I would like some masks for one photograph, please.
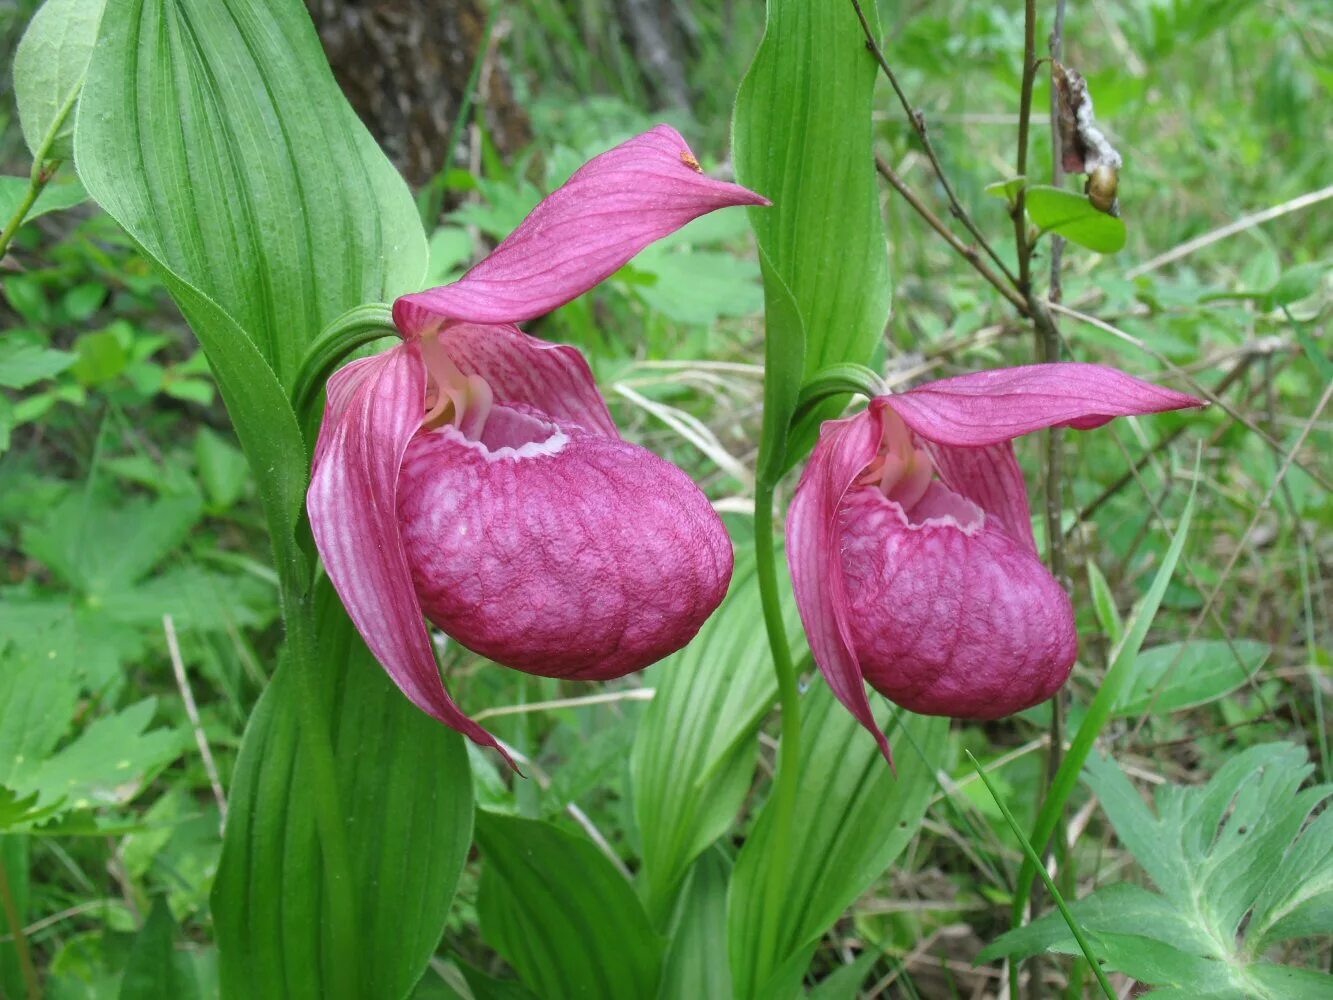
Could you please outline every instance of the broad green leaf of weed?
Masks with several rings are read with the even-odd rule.
[[[1275,965],[1263,959],[1273,944],[1303,937],[1327,935],[1333,927],[1333,810],[1310,819],[1333,793],[1330,785],[1302,787],[1313,771],[1304,750],[1283,742],[1257,746],[1234,755],[1204,787],[1160,785],[1150,807],[1114,760],[1090,756],[1086,776],[1121,841],[1150,877],[1156,890],[1124,883],[1104,886],[1071,906],[1075,917],[1096,935],[1107,964],[1146,983],[1166,988],[1161,996],[1264,1000],[1331,995],[1333,977],[1315,970]],[[981,961],[1030,955],[1045,950],[1070,951],[1072,943],[1059,916],[1049,915],[999,938],[978,957]]]

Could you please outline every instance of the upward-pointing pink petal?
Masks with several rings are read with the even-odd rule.
[[[662,124],[592,159],[546,199],[488,257],[453,284],[402,297],[394,305],[395,323],[408,338],[446,320],[489,324],[520,323],[542,315],[574,299],[622,267],[643,248],[706,213],[731,205],[766,205],[768,200],[738,185],[715,180],[701,173],[691,149],[674,129]]]

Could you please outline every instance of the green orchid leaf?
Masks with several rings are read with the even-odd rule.
[[[403,997],[420,977],[438,943],[471,841],[473,810],[471,776],[462,737],[417,710],[392,683],[365,646],[326,580],[318,589],[318,666],[283,661],[248,723],[232,784],[228,822],[212,901],[225,997]],[[345,819],[361,942],[356,983],[336,979],[337,959],[330,954],[329,888],[324,883],[310,774],[300,735],[302,687],[293,669],[317,669],[326,681],[340,805]]]
[[[726,599],[692,642],[660,665],[655,697],[637,728],[630,764],[635,814],[642,844],[644,897],[650,914],[659,926],[666,917],[680,881],[696,857],[729,829],[752,785],[757,751],[756,733],[776,697],[776,683],[764,634],[753,626],[763,616],[753,556],[741,556]],[[789,633],[795,639],[800,627],[788,581],[783,576]]]
[[[828,365],[845,362],[868,363],[883,331],[891,301],[887,254],[873,154],[872,108],[877,69],[857,19],[845,4],[769,0],[764,38],[739,90],[733,122],[733,147],[738,181],[773,200],[772,207],[749,209],[765,272],[766,316],[765,434],[759,468],[761,481],[771,483],[802,458],[813,442],[820,421],[836,414],[845,401],[831,400],[808,415],[785,443],[800,381]]]
[[[656,996],[664,949],[631,885],[591,841],[566,832],[549,823],[484,812],[478,813],[477,838],[485,858],[478,903],[482,934],[538,996],[616,999]]]

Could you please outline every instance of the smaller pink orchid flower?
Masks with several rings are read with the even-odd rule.
[[[1054,425],[1090,430],[1118,417],[1202,406],[1202,401],[1096,364],[1056,363],[987,371],[930,383],[900,394],[877,397],[858,416],[826,423],[795,494],[787,522],[789,559],[796,600],[816,663],[839,700],[873,734],[890,762],[889,744],[872,716],[864,682],[900,706],[916,713],[974,719],[998,719],[1045,701],[1068,680],[1078,650],[1070,598],[1041,562],[1034,538],[1025,483],[1012,448],[1012,439]]]
[[[680,469],[620,437],[581,352],[527,336],[516,327],[573,299],[615,272],[647,245],[718,207],[768,202],[742,187],[705,177],[685,141],[670,127],[659,126],[593,159],[543,202],[483,261],[453,284],[397,299],[393,317],[404,342],[380,355],[351,362],[331,376],[307,502],[313,533],[328,575],[366,643],[399,687],[421,709],[485,746],[501,747],[456,705],[442,681],[423,616],[465,646],[504,665],[542,676],[604,681],[642,668],[685,645],[723,599],[734,561],[728,533],[705,496]]]

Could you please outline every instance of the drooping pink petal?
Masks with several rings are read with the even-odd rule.
[[[928,519],[929,511],[913,510],[910,516],[877,489],[862,486],[850,492],[844,502],[838,543],[849,602],[847,617],[861,676],[897,705],[922,714],[979,719],[1003,718],[1046,700],[1067,680],[1078,651],[1071,600],[1032,550],[985,517],[960,525],[955,518]]]
[[[606,680],[640,669],[684,646],[723,599],[732,573],[732,548],[726,530],[706,498],[681,470],[636,445],[561,421],[526,405],[496,404],[479,440],[470,440],[450,425],[417,435],[408,447],[400,479],[398,518],[419,604],[431,620],[466,646],[505,665],[533,674],[583,680]]]
[[[582,294],[623,266],[643,248],[706,213],[726,206],[767,204],[766,199],[742,187],[705,176],[681,135],[667,125],[660,125],[592,159],[546,199],[486,259],[453,284],[400,298],[394,305],[394,320],[404,335],[413,336],[442,321],[454,320],[485,324],[518,324],[546,313]]]
[[[550,343],[523,333],[511,325],[491,326],[464,323],[448,325],[439,335],[441,346],[463,373],[480,375],[489,384],[497,401],[522,404],[536,408],[559,421],[577,424],[589,432],[619,439],[619,434],[584,356],[573,346]]]
[[[1077,362],[1062,362],[983,371],[933,382],[885,399],[915,433],[935,444],[974,447],[993,445],[1051,426],[1066,426],[1078,429],[1096,428],[1119,416],[1153,413],[1206,405],[1200,399],[1137,379],[1111,367]]]
[[[374,357],[350,363],[329,379],[329,403],[321,427],[307,503],[313,533],[327,572],[359,632],[400,689],[421,709],[482,745],[494,747],[509,759],[495,739],[460,710],[442,682],[416,595],[399,532],[397,499],[400,469],[407,446],[421,423],[425,393],[425,372],[419,344],[410,341]]]
[[[855,480],[876,456],[883,432],[879,414],[883,408],[873,403],[870,409],[850,419],[826,422],[790,506],[787,523],[787,550],[796,601],[815,661],[836,697],[875,737],[886,759],[892,763],[890,748],[871,711],[848,617],[850,604],[842,562],[840,509]]]

